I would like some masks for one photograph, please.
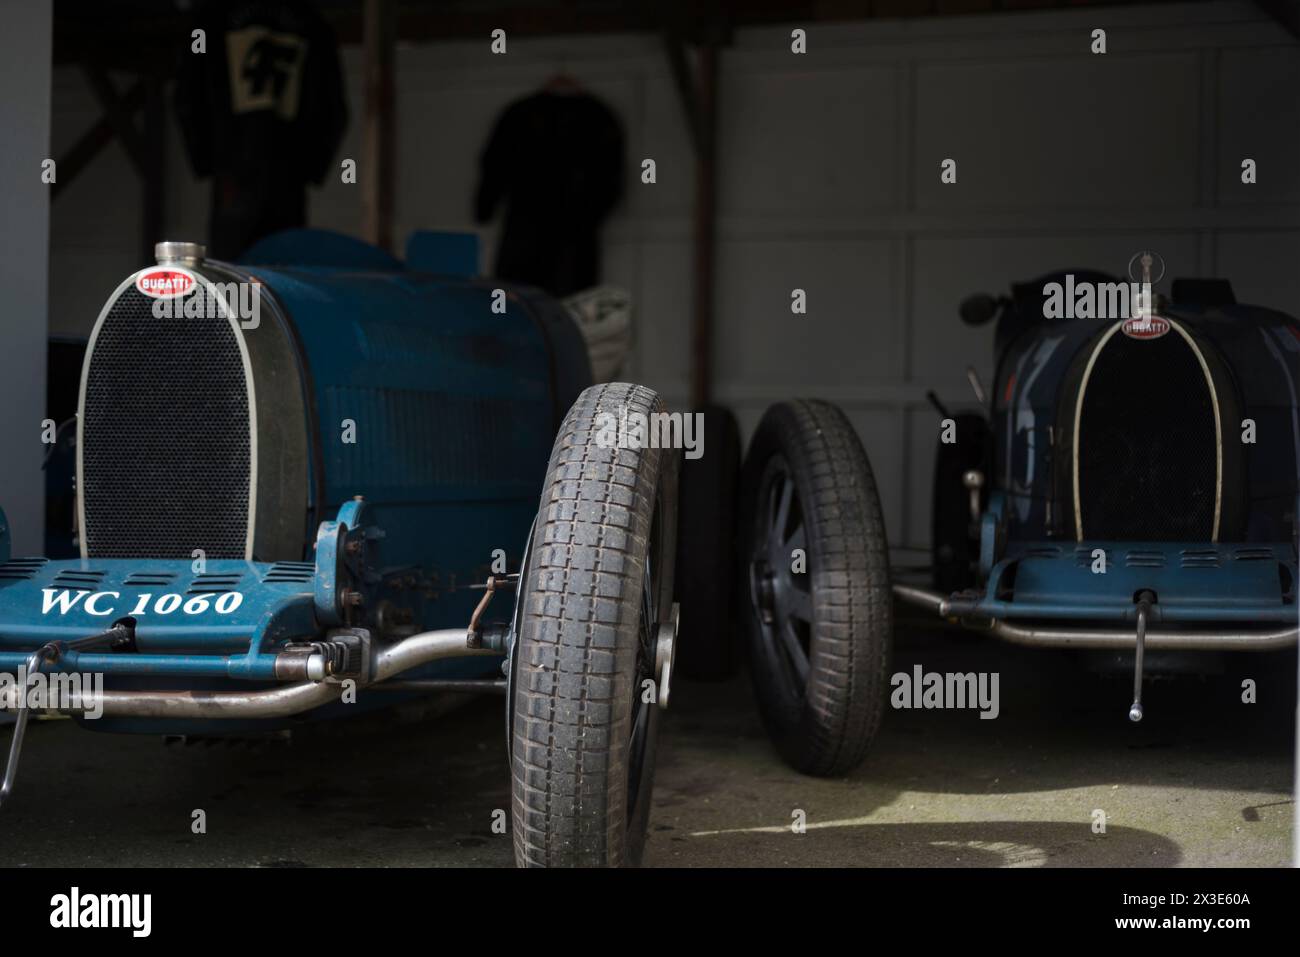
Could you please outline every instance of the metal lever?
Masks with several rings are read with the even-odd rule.
[[[1145,641],[1149,611],[1155,600],[1155,594],[1147,589],[1138,594],[1137,609],[1136,644],[1134,684],[1134,699],[1129,712],[1129,720],[1135,723],[1142,721],[1144,712],[1141,700]]]
[[[62,641],[49,642],[30,655],[25,664],[24,680],[15,686],[17,715],[3,779],[0,783],[0,808],[12,793],[21,754],[25,732],[31,711],[27,706],[26,684],[31,675],[39,673],[46,662],[57,662],[65,650],[85,650],[106,644],[111,645],[130,640],[133,634],[134,619],[125,619],[103,632],[68,642]]]
[[[973,366],[967,366],[966,375],[978,402],[982,406],[987,405],[987,396],[977,371]]]
[[[0,784],[0,808],[5,803],[13,789],[26,728],[31,713],[26,704],[25,679],[22,687],[16,686],[16,706],[18,710],[3,780]],[[38,673],[43,663],[43,655],[48,645],[30,655],[25,665],[25,675],[29,676],[34,673]]]
[[[469,586],[485,588],[484,594],[472,614],[467,634],[467,648],[477,649],[486,647],[504,651],[504,648],[496,649],[493,644],[504,639],[504,633],[491,633],[485,636],[481,619],[497,589],[508,586],[517,586],[520,576],[519,572],[503,575],[494,575],[488,578],[484,586]]]

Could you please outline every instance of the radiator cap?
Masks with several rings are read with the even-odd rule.
[[[202,262],[206,253],[205,246],[199,243],[175,241],[165,241],[154,244],[155,257],[159,265],[170,265],[197,266]]]

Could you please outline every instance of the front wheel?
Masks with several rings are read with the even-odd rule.
[[[892,601],[884,523],[876,484],[865,452],[850,423],[838,408],[825,402],[801,400],[772,406],[761,420],[744,465],[742,514],[746,532],[743,553],[748,592],[744,610],[751,665],[760,712],[777,750],[790,765],[804,773],[827,776],[846,773],[862,761],[881,722],[888,690],[892,629]]]
[[[520,590],[520,614],[513,652],[511,737],[512,817],[516,862],[522,866],[614,866],[639,863],[647,832],[659,717],[657,680],[664,656],[663,627],[670,627],[675,546],[677,455],[672,449],[617,447],[610,425],[665,411],[655,392],[640,386],[612,382],[585,390],[566,416],[555,442]]]

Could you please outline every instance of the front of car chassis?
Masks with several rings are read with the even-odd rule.
[[[0,807],[11,796],[30,716],[46,712],[98,719],[134,719],[151,731],[201,726],[215,734],[232,725],[264,727],[338,704],[349,689],[417,693],[444,691],[502,693],[507,689],[503,677],[412,678],[425,664],[485,656],[507,661],[520,628],[521,610],[517,597],[507,624],[483,618],[496,592],[518,590],[519,573],[489,578],[467,627],[416,632],[383,643],[348,619],[368,575],[363,565],[345,581],[336,559],[361,551],[347,546],[377,532],[363,523],[360,502],[350,502],[336,521],[321,524],[315,564],[212,561],[198,574],[187,560],[84,560],[8,559],[3,512],[0,522],[0,614],[0,712],[17,716],[0,787]],[[667,707],[676,634],[675,615],[656,629],[653,666],[658,708]],[[38,676],[101,676],[106,687],[89,692],[79,683],[74,694],[33,704],[28,699],[29,684]],[[57,617],[57,624],[30,622],[32,607]]]
[[[516,861],[525,866],[614,866],[639,863],[647,833],[659,713],[667,707],[679,619],[672,595],[676,523],[676,457],[657,448],[607,448],[595,423],[623,406],[662,411],[662,399],[644,387],[615,382],[588,388],[565,417],[517,574],[494,574],[478,587],[483,593],[464,628],[419,630],[439,622],[416,610],[425,591],[420,568],[381,565],[379,548],[386,536],[361,496],[343,503],[335,519],[319,524],[312,562],[111,558],[9,558],[8,524],[0,511],[0,711],[17,714],[0,792],[0,805],[11,795],[29,719],[34,712],[60,711],[106,731],[219,734],[278,728],[297,716],[327,717],[393,700],[394,694],[356,696],[361,689],[409,695],[439,691],[505,693]],[[515,596],[505,622],[485,618],[494,595],[509,588]],[[48,677],[92,680],[58,684],[57,700],[39,689]],[[572,748],[567,742],[577,735],[602,747]],[[584,708],[598,694],[604,707]],[[586,789],[600,775],[606,784]]]
[[[367,629],[345,626],[345,607],[353,591],[337,588],[337,573],[321,566],[333,556],[319,546],[317,564],[214,561],[199,575],[186,560],[9,560],[0,548],[0,577],[12,576],[0,594],[0,675],[19,677],[0,683],[0,712],[17,715],[0,792],[0,807],[12,792],[28,720],[35,711],[113,719],[144,719],[153,730],[190,722],[278,722],[339,703],[348,688],[398,692],[504,692],[505,680],[497,678],[405,678],[431,662],[480,656],[506,657],[513,646],[521,618],[517,600],[508,625],[482,619],[494,593],[517,586],[519,574],[491,578],[467,627],[416,632],[386,644],[375,640]],[[118,687],[75,694],[43,707],[29,704],[26,691],[32,678],[41,675],[98,675]],[[676,632],[675,618],[661,626],[656,637],[654,670],[660,708],[667,706]],[[136,615],[117,616],[108,627],[95,630],[94,620],[127,609],[154,610],[170,596],[179,596],[174,608],[185,622],[156,624]],[[19,608],[36,606],[62,613],[58,624],[24,624]],[[253,583],[236,592],[223,583],[247,577]],[[323,524],[320,538],[336,535],[338,522]],[[159,596],[156,583],[165,581],[171,591]],[[333,619],[339,627],[321,627],[321,619]],[[178,684],[178,688],[136,687],[141,685]],[[193,685],[215,685],[221,690],[200,690]]]
[[[151,730],[211,721],[218,732],[231,723],[274,723],[337,703],[349,687],[373,687],[435,661],[507,653],[509,629],[481,624],[477,613],[469,628],[412,632],[383,643],[352,621],[356,612],[370,601],[381,578],[365,562],[365,541],[382,538],[382,532],[367,522],[361,499],[343,505],[337,520],[321,523],[314,563],[212,560],[198,572],[185,560],[9,558],[7,534],[0,535],[0,676],[0,711],[17,715],[0,794],[0,805],[11,794],[29,717],[46,710],[82,717],[141,720]],[[29,685],[39,676],[97,676],[105,687],[45,701],[29,703]],[[500,680],[485,679],[420,680],[418,690],[500,690]],[[480,612],[497,585],[514,583],[515,575],[490,582]],[[0,531],[8,527],[0,512]]]
[[[948,594],[916,585],[894,582],[893,593],[899,600],[976,631],[985,632],[1012,643],[1038,647],[1135,651],[1134,700],[1128,716],[1135,722],[1142,719],[1141,693],[1145,651],[1276,651],[1296,646],[1300,631],[1297,597],[1297,549],[1292,543],[1263,543],[1004,542],[1000,532],[999,496],[993,496],[981,520],[980,588]]]

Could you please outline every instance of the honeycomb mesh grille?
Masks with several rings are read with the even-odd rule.
[[[156,318],[152,313],[153,300],[131,286],[113,303],[95,339],[87,375],[81,454],[86,546],[91,558],[189,558],[200,548],[208,559],[245,557],[251,464],[248,391],[239,345],[227,318]],[[210,296],[202,287],[187,298]]]
[[[1213,537],[1218,469],[1215,415],[1210,389],[1198,357],[1182,336],[1172,331],[1157,340],[1136,340],[1120,334],[1113,335],[1096,358],[1084,395],[1079,426],[1079,488],[1082,535],[1085,540],[1210,541]]]

